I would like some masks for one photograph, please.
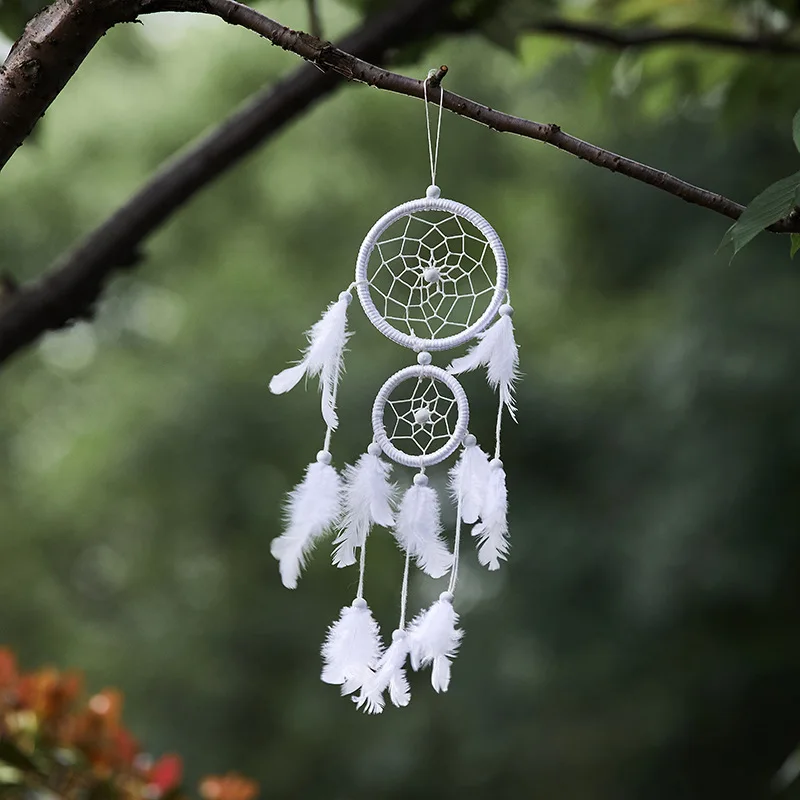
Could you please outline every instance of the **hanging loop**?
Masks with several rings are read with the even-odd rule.
[[[431,174],[431,186],[436,186],[436,175],[438,164],[439,147],[441,128],[444,90],[439,86],[439,99],[438,118],[436,127],[435,142],[432,136],[428,98],[428,86],[430,81],[439,74],[440,70],[432,69],[428,73],[427,77],[423,83],[423,88],[426,119],[426,126]]]

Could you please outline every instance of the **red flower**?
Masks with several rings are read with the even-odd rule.
[[[183,769],[182,760],[178,755],[172,754],[166,754],[159,759],[150,769],[148,773],[149,787],[154,791],[155,797],[159,797],[166,792],[179,786],[182,778]]]

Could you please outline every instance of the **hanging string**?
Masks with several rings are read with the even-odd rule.
[[[495,433],[496,437],[496,443],[494,455],[495,459],[500,459],[501,441],[501,431],[503,414],[504,404],[502,398],[500,398],[499,403],[496,424],[496,429]]]
[[[458,571],[460,552],[461,531],[462,521],[461,515],[462,509],[462,494],[460,490],[457,503],[455,537],[453,556],[453,562],[450,579],[448,587],[448,591],[452,594],[454,592],[458,576]]]
[[[400,608],[400,617],[398,627],[399,630],[404,630],[406,622],[406,618],[408,594],[408,589],[410,565],[410,551],[406,550],[406,555],[402,582]]]
[[[501,445],[501,432],[503,415],[504,403],[501,396],[499,400],[495,434],[495,449],[494,456],[496,459],[500,459]],[[511,298],[510,291],[506,290],[506,296],[505,303],[511,306]]]
[[[361,545],[359,563],[359,576],[356,599],[363,599],[364,588],[365,570],[366,548],[366,541]]]
[[[438,117],[435,140],[435,147],[432,139],[428,97],[428,81],[435,76],[437,71],[431,68],[425,81],[423,81],[423,87],[426,118],[426,126],[429,154],[431,173],[431,184],[436,185],[436,174],[438,165],[439,145],[441,128],[444,90],[439,86],[440,99],[439,104]]]

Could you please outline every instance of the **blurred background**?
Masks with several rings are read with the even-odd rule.
[[[321,544],[295,593],[282,588],[268,542],[280,532],[281,501],[316,452],[324,432],[315,389],[274,398],[266,384],[303,346],[303,332],[349,282],[361,238],[386,209],[422,194],[429,180],[423,106],[417,101],[352,84],[314,108],[187,206],[148,245],[144,265],[114,283],[95,322],[50,335],[5,368],[0,391],[0,641],[17,649],[23,664],[83,668],[92,688],[114,684],[125,692],[128,725],[151,751],[179,750],[192,777],[234,768],[259,780],[266,798],[528,798],[559,800],[800,797],[790,765],[774,777],[800,740],[800,283],[786,237],[763,235],[734,260],[714,252],[728,224],[726,219],[532,141],[502,135],[445,113],[438,180],[444,194],[474,207],[491,221],[506,244],[524,380],[519,387],[519,423],[504,439],[513,551],[499,573],[482,570],[468,545],[457,604],[466,633],[448,694],[433,695],[426,674],[412,676],[412,705],[367,718],[319,680],[319,646],[327,626],[353,597],[356,573],[330,567],[328,543]],[[420,77],[439,63],[450,65],[447,88],[499,109],[541,121],[744,202],[799,166],[790,133],[800,85],[800,59],[685,45],[622,52],[526,32],[518,13],[535,3],[509,3],[479,29],[396,57],[399,70]],[[0,179],[0,265],[21,279],[33,277],[126,199],[165,158],[220,120],[249,94],[298,66],[298,59],[218,20],[185,14],[159,16],[109,32]],[[769,35],[800,21],[800,6],[718,0],[597,2],[542,3],[541,9],[612,24],[699,25]],[[410,356],[380,337],[356,307],[334,448],[335,464],[352,463],[370,440],[369,411],[377,387]],[[373,537],[366,593],[385,632],[394,625],[402,558],[385,531]],[[491,443],[495,401],[480,375],[465,378],[478,440]],[[326,38],[336,38],[367,14],[360,5],[324,0],[318,4]],[[287,25],[308,28],[306,5],[296,0],[255,4]],[[437,583],[414,576],[410,607],[422,607],[441,590]]]

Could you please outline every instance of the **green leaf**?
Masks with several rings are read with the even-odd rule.
[[[728,244],[733,244],[734,256],[757,235],[766,228],[791,212],[797,203],[800,186],[800,171],[793,175],[778,181],[768,187],[753,199],[737,222],[728,229],[720,244],[720,249]]]
[[[0,761],[25,773],[31,773],[42,774],[41,770],[33,760],[8,739],[0,739]]]
[[[800,152],[800,110],[798,110],[793,119],[793,126],[792,130],[793,138],[796,149]]]
[[[790,239],[791,237],[790,248],[790,256],[793,258],[795,254],[800,248],[800,234],[792,233]]]

